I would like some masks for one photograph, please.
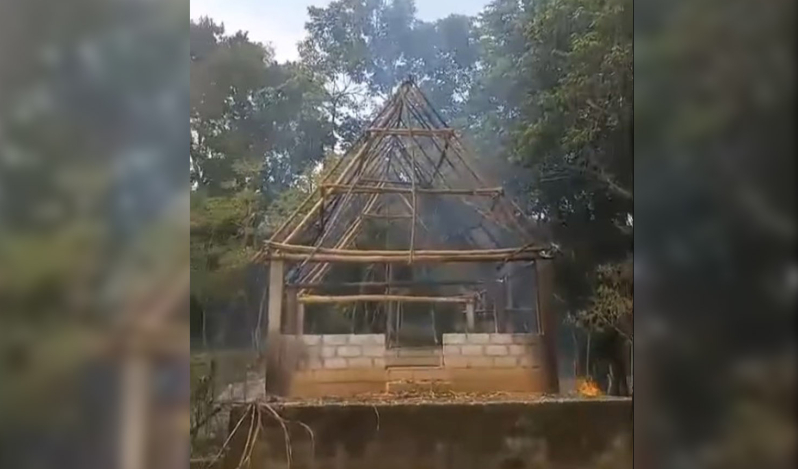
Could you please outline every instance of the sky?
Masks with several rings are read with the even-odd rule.
[[[332,0],[190,0],[190,15],[193,20],[206,15],[218,23],[223,23],[228,34],[240,30],[248,32],[250,39],[270,45],[274,48],[277,61],[296,60],[298,56],[296,44],[304,37],[304,25],[307,19],[307,6],[326,6]],[[491,0],[416,0],[417,17],[426,21],[433,21],[454,14],[474,15],[482,10]]]

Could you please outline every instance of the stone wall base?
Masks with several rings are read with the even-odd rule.
[[[470,334],[455,333],[443,335],[442,347],[418,349],[386,349],[384,334],[352,335],[294,336],[286,342],[296,349],[291,355],[297,357],[287,396],[299,398],[334,396],[347,397],[360,394],[432,389],[459,392],[501,392],[542,393],[547,390],[542,365],[539,336],[531,334]]]

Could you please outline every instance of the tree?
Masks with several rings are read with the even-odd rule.
[[[254,177],[258,182],[253,188],[268,200],[290,185],[294,177],[308,165],[320,160],[333,143],[331,126],[320,110],[322,91],[299,65],[292,64],[278,64],[274,60],[272,51],[260,44],[251,42],[243,32],[226,37],[223,27],[206,18],[191,24],[191,167],[192,181],[211,196],[233,192],[251,182],[244,178]],[[245,166],[251,168],[260,167],[260,174],[240,170]]]
[[[364,91],[379,100],[385,99],[394,87],[409,75],[413,76],[445,118],[451,118],[459,114],[469,91],[479,56],[473,18],[457,15],[453,15],[433,23],[420,21],[415,16],[415,3],[411,0],[340,0],[330,3],[326,8],[310,7],[308,11],[310,18],[306,25],[308,37],[300,46],[301,59],[329,89],[339,86],[338,94],[330,90],[330,98],[343,101],[353,117],[361,116],[360,112],[374,102]],[[342,83],[350,84],[346,92],[342,95],[339,88]]]
[[[630,299],[609,280],[606,264],[622,263],[632,252],[633,171],[631,142],[632,122],[632,29],[630,0],[548,0],[527,6],[523,16],[524,42],[517,37],[518,26],[503,28],[502,15],[519,18],[518,7],[509,2],[495,2],[484,16],[487,25],[497,32],[485,44],[495,49],[512,51],[507,58],[494,60],[485,75],[487,83],[498,80],[502,69],[517,67],[519,71],[511,74],[512,91],[517,107],[494,106],[517,120],[508,154],[512,160],[528,168],[532,172],[525,180],[528,209],[549,225],[555,240],[562,246],[563,256],[556,261],[557,287],[569,316],[575,316],[578,311],[616,315]],[[597,329],[597,323],[576,320],[577,324],[590,327],[614,343],[617,329]],[[494,121],[504,124],[512,119],[505,117]],[[605,350],[620,349],[613,345]]]

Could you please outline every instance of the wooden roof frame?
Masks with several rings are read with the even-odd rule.
[[[272,235],[253,259],[261,263],[277,259],[297,262],[300,273],[293,278],[300,283],[319,282],[329,270],[331,263],[391,263],[512,262],[551,258],[553,251],[552,246],[530,242],[533,223],[499,185],[490,185],[477,169],[476,160],[456,131],[447,125],[411,77],[402,84],[347,153],[335,163],[327,175]],[[418,213],[419,199],[441,196],[461,202],[481,218],[490,221],[495,230],[506,229],[527,243],[515,247],[477,246],[472,249],[419,249],[416,243],[418,229],[424,228],[430,231]],[[380,218],[410,221],[410,244],[407,250],[374,250],[351,249],[366,220]],[[386,196],[398,197],[408,214],[379,214]],[[501,238],[482,224],[480,227],[491,240]]]

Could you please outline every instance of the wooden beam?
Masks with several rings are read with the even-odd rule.
[[[433,137],[437,136],[448,137],[455,135],[455,130],[450,128],[381,128],[373,127],[366,130],[368,133],[373,134],[396,136],[422,136]]]
[[[303,253],[267,253],[261,259],[266,261],[273,260],[302,261],[324,263],[334,262],[351,263],[408,263],[407,251],[403,256],[374,255],[364,254],[355,255],[319,253],[315,254]],[[514,255],[498,254],[460,254],[438,255],[421,255],[417,251],[413,258],[413,263],[439,263],[462,262],[507,262],[530,261],[549,258],[541,253],[527,252]]]
[[[473,301],[469,301],[466,305],[466,309],[465,314],[466,314],[467,332],[475,332],[475,304]]]
[[[362,215],[367,218],[382,219],[411,219],[412,215],[387,214],[386,214],[368,213]]]
[[[321,186],[323,195],[343,193],[376,193],[380,194],[387,193],[412,194],[413,188],[397,187],[383,187],[364,185],[325,184]],[[502,195],[504,191],[500,186],[493,188],[459,189],[445,189],[417,188],[415,191],[419,194],[442,195],[481,196],[493,196]]]
[[[270,263],[269,285],[268,318],[268,331],[269,335],[274,334],[279,334],[281,330],[282,309],[284,293],[284,261],[280,259],[272,259]]]
[[[412,208],[411,206],[412,218],[410,230],[409,263],[412,264],[414,255],[416,231],[417,209],[418,202],[417,199],[418,188],[416,182],[415,172],[411,172],[411,180],[412,184],[411,191],[411,200]]]
[[[298,245],[273,242],[268,241],[267,246],[278,251],[283,251],[287,253],[310,253],[357,256],[362,255],[401,256],[407,256],[410,252],[406,250],[361,250],[328,248]],[[488,255],[507,255],[544,251],[546,247],[529,245],[518,248],[479,249],[471,250],[416,250],[415,254],[422,256],[442,256],[451,255],[455,256]]]
[[[444,280],[440,281],[373,281],[351,282],[309,282],[288,284],[288,286],[294,288],[312,289],[315,288],[352,288],[356,287],[371,288],[414,287],[461,286],[475,286],[484,284],[484,281],[462,280]]]
[[[296,335],[300,335],[300,336],[304,334],[305,308],[305,304],[297,301],[296,310],[295,327],[295,331]]]
[[[147,357],[141,354],[134,354],[126,359],[123,365],[121,406],[122,420],[119,467],[123,469],[143,469],[148,466],[146,460],[147,446],[147,418],[150,414],[148,408],[150,392],[151,370],[151,365]]]
[[[319,295],[306,295],[298,298],[299,302],[305,304],[334,303],[378,302],[383,301],[410,302],[421,303],[448,303],[473,304],[473,298],[460,296],[456,297],[413,296],[405,295],[373,294],[363,294],[359,295],[323,296]]]
[[[559,392],[559,384],[557,350],[557,322],[552,302],[554,283],[553,265],[551,260],[541,260],[536,262],[536,282],[537,304],[539,323],[539,331],[541,335],[543,344],[544,374],[549,392],[554,393]]]

